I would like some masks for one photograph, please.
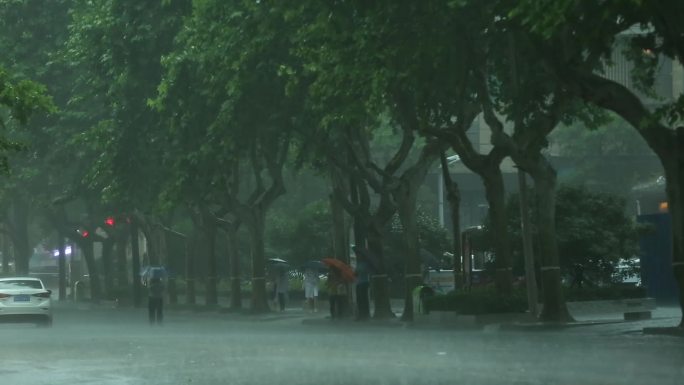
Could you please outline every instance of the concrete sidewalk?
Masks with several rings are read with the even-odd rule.
[[[603,311],[592,304],[568,306],[576,322],[556,323],[545,323],[525,314],[508,314],[475,316],[459,315],[447,312],[434,312],[428,316],[416,315],[413,322],[401,322],[401,314],[403,310],[403,300],[392,300],[392,307],[396,317],[392,319],[355,321],[353,316],[339,320],[330,320],[327,301],[319,301],[318,312],[312,313],[299,306],[289,305],[284,312],[277,311],[255,314],[249,312],[249,303],[245,301],[245,306],[241,312],[230,311],[226,302],[217,306],[195,305],[165,305],[165,313],[174,314],[188,316],[197,316],[218,317],[240,321],[261,322],[290,322],[310,326],[331,326],[349,328],[386,327],[391,328],[404,327],[416,329],[490,330],[512,330],[533,331],[554,330],[590,326],[616,324],[631,324],[645,328],[659,328],[676,326],[681,318],[681,310],[675,306],[658,307],[652,311],[652,318],[648,320],[625,321],[622,313],[614,311]],[[130,306],[119,306],[115,301],[101,301],[97,303],[90,302],[54,301],[53,305],[57,311],[61,308],[85,311],[140,311],[146,308],[146,302],[138,308]],[[434,313],[443,313],[441,317]],[[660,332],[656,329],[653,333]]]

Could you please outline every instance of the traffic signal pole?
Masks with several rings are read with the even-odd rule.
[[[133,286],[133,291],[134,307],[140,307],[142,302],[142,298],[141,294],[142,290],[140,276],[140,255],[139,250],[138,227],[136,220],[132,217],[130,226],[131,236],[132,260]]]

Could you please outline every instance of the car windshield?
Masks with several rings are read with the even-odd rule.
[[[0,282],[0,289],[21,289],[25,288],[38,289],[44,288],[40,281],[36,280],[4,280]]]

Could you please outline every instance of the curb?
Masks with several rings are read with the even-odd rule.
[[[547,322],[525,323],[501,324],[498,329],[508,331],[538,331],[561,330],[580,327],[604,325],[626,323],[626,321],[617,319],[615,320],[587,321],[567,322]]]
[[[393,328],[402,327],[407,327],[407,324],[399,320],[398,318],[393,320],[375,320],[371,319],[364,321],[357,321],[350,319],[333,320],[329,318],[306,318],[301,321],[302,325],[313,326],[331,326],[336,327],[340,326],[347,327],[357,327],[361,328],[370,327],[374,328],[379,327]]]
[[[643,329],[643,334],[648,335],[662,335],[678,337],[684,337],[684,327],[647,327]]]

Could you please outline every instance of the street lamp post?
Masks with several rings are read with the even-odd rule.
[[[444,193],[444,175],[441,171],[438,177],[438,216],[439,222],[441,227],[445,227],[445,218],[444,211],[445,201],[444,203],[445,198]],[[458,155],[453,155],[448,157],[447,158],[447,163],[449,166],[461,160]]]

